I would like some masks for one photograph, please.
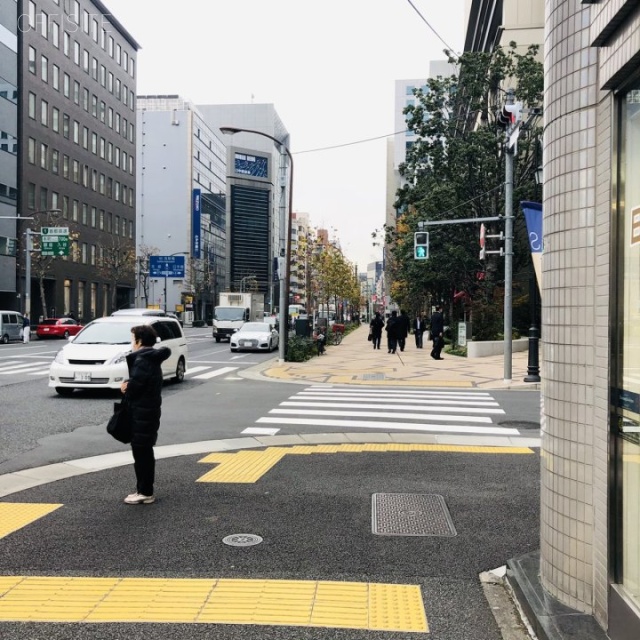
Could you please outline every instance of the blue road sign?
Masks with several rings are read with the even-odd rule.
[[[181,278],[185,277],[185,255],[180,255],[176,256],[149,256],[149,263],[150,277],[160,277]]]

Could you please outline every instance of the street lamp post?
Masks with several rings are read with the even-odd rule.
[[[292,155],[287,146],[280,140],[264,132],[256,130],[234,127],[220,127],[220,131],[224,134],[249,133],[265,137],[271,140],[284,150],[289,159],[289,185],[288,212],[287,223],[285,226],[285,272],[282,284],[280,288],[280,311],[279,334],[279,360],[284,362],[286,358],[288,335],[288,324],[289,319],[288,312],[291,260],[291,232],[293,209],[292,211],[293,175],[294,165]]]

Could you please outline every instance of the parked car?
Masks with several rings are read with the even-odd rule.
[[[36,334],[40,339],[53,338],[62,338],[66,339],[70,336],[74,336],[84,327],[73,318],[64,317],[62,318],[50,318],[42,320],[36,327]]]
[[[128,369],[125,356],[131,351],[131,327],[146,324],[153,326],[159,337],[158,345],[167,346],[171,351],[171,356],[162,363],[163,378],[183,382],[187,367],[188,345],[183,331],[176,319],[160,316],[138,315],[121,315],[99,318],[86,325],[75,337],[71,337],[56,355],[49,371],[49,387],[54,388],[59,395],[67,396],[72,394],[75,389],[119,389],[122,382],[128,379]]]
[[[257,322],[246,322],[230,337],[230,351],[237,351],[243,349],[269,352],[279,347],[279,335],[273,324]]]
[[[23,327],[23,317],[20,313],[13,311],[0,311],[0,342],[6,344],[12,341],[22,340],[21,331]]]

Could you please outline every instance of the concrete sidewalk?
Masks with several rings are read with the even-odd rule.
[[[442,353],[444,360],[436,361],[430,357],[431,343],[425,341],[423,349],[416,349],[413,334],[407,338],[405,351],[388,355],[384,335],[380,350],[374,350],[367,340],[368,326],[363,325],[344,338],[339,346],[327,345],[326,354],[301,363],[270,363],[261,370],[260,376],[288,382],[394,386],[476,388],[493,389],[539,389],[539,383],[526,383],[522,380],[527,374],[528,352],[517,352],[512,354],[512,380],[507,382],[504,378],[504,359],[502,355],[471,359]]]

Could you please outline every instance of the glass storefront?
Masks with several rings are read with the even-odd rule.
[[[629,599],[640,607],[640,82],[622,98],[620,124],[617,249],[617,337],[614,403],[616,411],[618,500],[619,582]]]

